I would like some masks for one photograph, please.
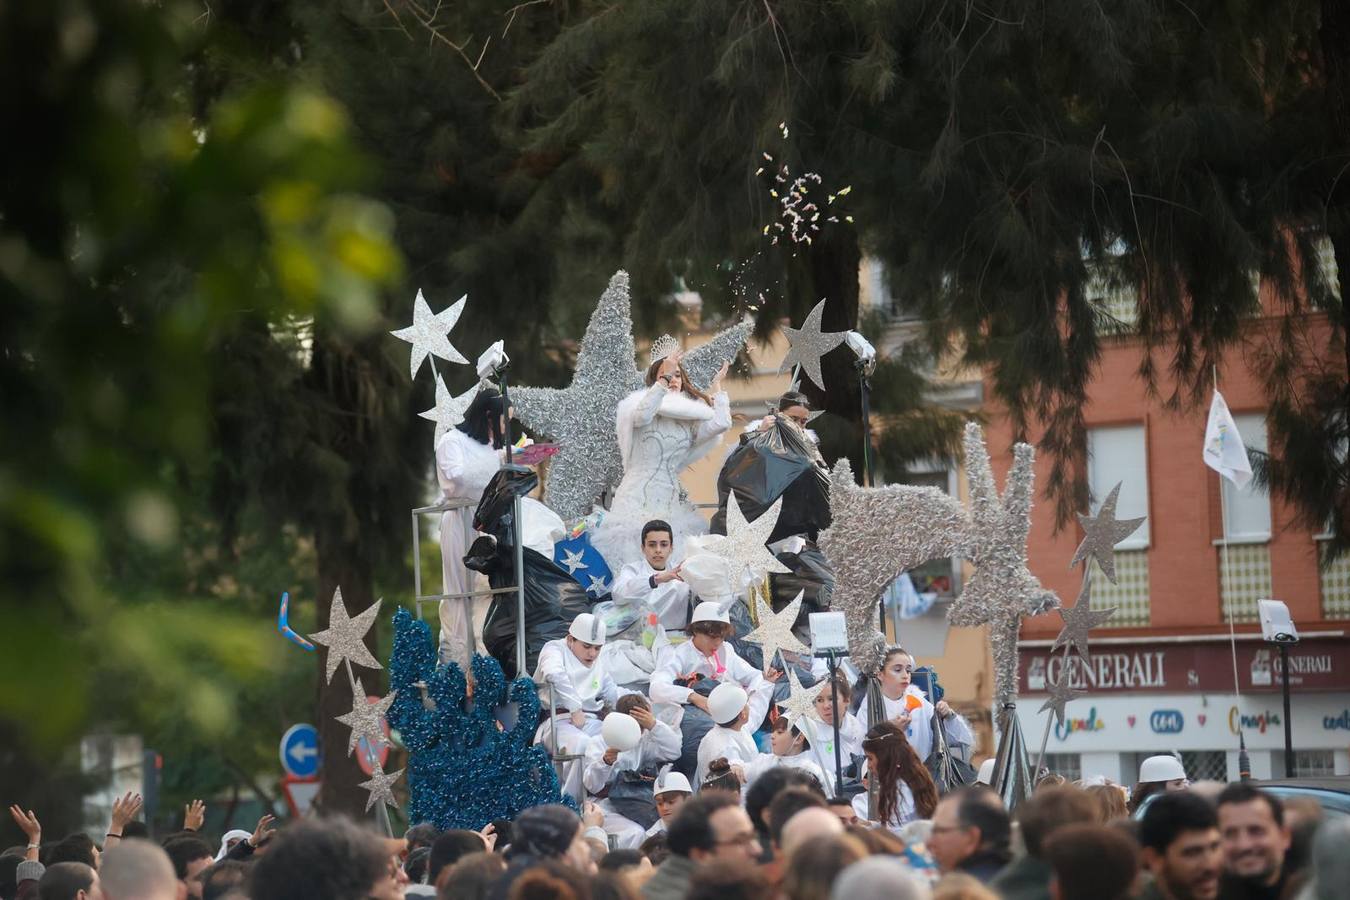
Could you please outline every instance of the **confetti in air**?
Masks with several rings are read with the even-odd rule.
[[[836,210],[836,202],[852,193],[850,185],[831,192],[825,189],[822,176],[814,172],[808,172],[794,177],[787,163],[778,161],[771,153],[762,152],[763,159],[770,166],[760,166],[756,171],[757,178],[773,173],[768,192],[778,205],[778,215],[775,221],[764,227],[763,235],[770,238],[770,245],[777,245],[781,241],[792,244],[794,257],[801,246],[810,246],[826,224],[838,224],[841,220],[852,223],[852,216],[839,214]],[[780,122],[779,131],[785,142],[790,133],[786,122]],[[823,191],[826,195],[822,205],[818,200]]]

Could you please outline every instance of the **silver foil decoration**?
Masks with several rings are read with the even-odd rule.
[[[1121,520],[1115,519],[1115,509],[1122,484],[1118,482],[1101,505],[1096,516],[1078,514],[1078,519],[1084,530],[1084,537],[1070,563],[1070,568],[1089,558],[1096,560],[1103,573],[1114,584],[1116,580],[1114,564],[1114,546],[1130,535],[1142,525],[1146,517]]]
[[[790,686],[789,694],[787,700],[778,702],[778,706],[791,725],[803,717],[817,722],[822,722],[815,714],[814,704],[818,695],[829,686],[829,678],[822,678],[809,688],[803,687],[793,667],[788,666],[787,670]],[[813,738],[808,734],[808,741]]]
[[[759,624],[741,640],[760,645],[763,651],[763,663],[766,670],[773,666],[774,657],[782,650],[809,656],[811,650],[797,638],[793,631],[804,596],[804,590],[798,592],[797,596],[778,613],[774,612],[771,604],[762,600],[758,591],[752,591],[753,601]],[[792,666],[784,664],[784,668],[790,670]]]
[[[336,717],[336,720],[346,725],[351,729],[348,754],[353,752],[361,739],[365,738],[372,749],[391,743],[384,733],[381,721],[396,698],[396,692],[392,692],[374,703],[368,701],[364,687],[359,678],[355,680],[356,688],[353,697],[353,707],[350,712]]]
[[[1063,667],[1059,681],[1051,685],[1050,695],[1038,710],[1038,714],[1052,709],[1056,723],[1062,726],[1065,718],[1065,708],[1067,703],[1084,696],[1083,692],[1074,690],[1070,687],[1067,675],[1068,669]]]
[[[1064,624],[1054,643],[1051,652],[1066,646],[1080,655],[1085,662],[1089,659],[1089,631],[1108,621],[1116,611],[1115,607],[1102,610],[1093,610],[1090,605],[1090,573],[1085,571],[1080,592],[1074,606],[1070,608],[1061,607],[1059,611]],[[1067,665],[1061,671],[1068,672]]]
[[[464,364],[468,362],[449,342],[448,334],[460,317],[467,300],[467,295],[463,296],[455,303],[440,313],[433,314],[419,288],[414,303],[414,320],[411,326],[390,332],[394,336],[412,344],[410,359],[410,377],[415,378],[422,363],[429,354],[450,362]]]
[[[826,390],[820,368],[820,358],[843,343],[847,332],[821,332],[821,322],[826,301],[822,298],[810,312],[799,330],[784,326],[782,330],[790,345],[779,372],[786,372],[798,364],[809,379],[823,390]]]
[[[467,391],[457,396],[451,395],[441,376],[437,373],[436,378],[435,405],[433,409],[418,413],[421,417],[435,422],[434,441],[438,441],[449,429],[461,423],[465,413],[479,390],[479,386],[477,382]]]
[[[384,773],[380,764],[376,760],[373,764],[373,773],[370,779],[358,785],[369,792],[365,808],[368,813],[376,802],[383,802],[386,806],[397,808],[392,792],[392,786],[403,773],[402,769],[392,773]]]
[[[1030,797],[1035,787],[1034,774],[1031,769],[1027,747],[1013,703],[1007,703],[1000,708],[997,725],[1000,736],[991,785],[1002,800],[1005,807],[1010,813],[1023,801]]]
[[[748,573],[752,584],[761,580],[769,573],[787,574],[792,571],[767,550],[767,542],[777,523],[782,508],[782,497],[778,499],[755,520],[748,522],[741,511],[735,493],[731,492],[728,496],[726,523],[726,542],[716,542],[714,551],[732,563],[737,573],[744,574]]]
[[[331,604],[328,629],[308,636],[313,642],[327,647],[326,666],[326,681],[330,683],[333,676],[342,662],[348,660],[357,665],[376,670],[383,668],[364,643],[364,637],[376,620],[382,600],[376,602],[353,618],[348,615],[339,587],[335,591]]]

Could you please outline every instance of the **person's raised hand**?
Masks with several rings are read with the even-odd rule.
[[[655,718],[651,710],[640,707],[634,707],[629,713],[639,725],[642,730],[645,731],[652,729],[655,723]]]
[[[275,830],[271,827],[276,817],[270,814],[264,814],[259,820],[253,832],[247,840],[250,845],[256,848]]]
[[[935,706],[935,711],[939,717],[944,719],[952,715],[955,712],[945,700],[940,700]]]
[[[491,822],[476,833],[483,839],[488,852],[494,851],[497,843],[498,837],[495,827]]]
[[[39,844],[41,835],[41,825],[33,810],[24,811],[17,803],[9,808],[10,813],[16,824],[27,837],[29,844]]]
[[[776,667],[770,666],[765,673],[766,680],[772,683],[778,682],[783,677],[784,672]]]
[[[725,361],[710,384],[709,393],[713,395],[722,391],[722,382],[729,371],[730,363]]]
[[[142,807],[143,799],[140,794],[133,792],[128,792],[124,795],[114,799],[111,815],[111,826],[108,834],[120,834],[126,824],[133,820]]]
[[[604,764],[611,767],[617,759],[619,752],[616,748],[611,747],[607,748],[602,758]]]
[[[195,799],[185,806],[184,821],[184,830],[199,831],[205,820],[205,812],[206,808],[204,802],[200,799]]]
[[[906,712],[894,717],[891,721],[895,722],[902,730],[907,730],[912,720],[912,716]]]

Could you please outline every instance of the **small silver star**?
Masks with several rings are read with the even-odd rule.
[[[820,369],[820,358],[844,342],[847,332],[821,332],[821,321],[826,300],[822,299],[809,313],[799,330],[784,326],[782,329],[789,343],[789,348],[779,372],[785,372],[798,364],[809,379],[824,391],[823,378]]]
[[[1116,611],[1115,607],[1102,610],[1093,610],[1090,605],[1090,587],[1091,581],[1090,576],[1084,578],[1080,592],[1074,606],[1070,608],[1060,607],[1059,611],[1064,624],[1052,647],[1052,652],[1066,645],[1081,656],[1085,661],[1089,658],[1089,631],[1108,621]]]
[[[420,417],[436,422],[433,440],[438,441],[449,429],[463,422],[464,414],[478,392],[479,388],[477,382],[467,391],[457,396],[452,396],[440,375],[436,374],[436,406],[432,409],[419,413]]]
[[[467,294],[440,313],[433,314],[420,289],[414,301],[414,320],[411,326],[389,332],[394,336],[412,344],[410,359],[410,377],[415,378],[423,361],[429,354],[453,363],[467,364],[467,360],[449,343],[448,334],[457,322],[467,301]]]
[[[800,654],[809,654],[811,650],[798,639],[792,630],[797,620],[804,595],[804,589],[778,614],[773,611],[772,605],[763,601],[758,592],[754,592],[754,603],[759,625],[742,638],[748,642],[758,644],[763,648],[763,663],[765,670],[773,666],[775,657],[781,649]]]
[[[794,371],[792,380],[788,388],[788,392],[800,392],[800,371]],[[807,425],[811,424],[817,418],[825,414],[826,410],[821,409],[809,412],[807,418]],[[777,411],[776,404],[769,403],[771,411]]]
[[[732,563],[737,575],[749,570],[752,582],[761,580],[767,573],[789,573],[790,569],[783,564],[767,549],[766,545],[779,517],[783,500],[782,496],[753,522],[747,522],[740,508],[734,491],[728,495],[726,525],[728,542],[719,549],[719,554]]]
[[[790,724],[803,717],[815,718],[815,699],[829,684],[827,677],[820,679],[811,688],[803,688],[794,669],[789,666],[788,671],[790,690],[787,700],[776,703]]]
[[[1085,535],[1070,563],[1070,569],[1089,557],[1096,560],[1103,573],[1114,584],[1116,580],[1114,561],[1114,547],[1140,527],[1146,517],[1121,520],[1115,519],[1115,510],[1121,486],[1118,482],[1101,505],[1095,517],[1082,514],[1077,516],[1084,530]]]
[[[326,681],[330,683],[335,672],[344,659],[349,659],[357,665],[376,670],[383,668],[364,643],[364,637],[374,623],[382,601],[379,600],[353,618],[349,616],[343,602],[340,587],[335,590],[330,609],[329,625],[327,629],[308,636],[313,642],[327,647],[326,668]]]
[[[382,801],[388,806],[398,808],[392,793],[392,786],[403,773],[402,769],[392,773],[385,774],[376,762],[372,776],[368,781],[363,782],[358,785],[369,792],[365,809],[368,813],[377,801]]]
[[[373,748],[391,743],[385,735],[381,721],[396,697],[395,691],[373,703],[368,701],[363,685],[358,677],[356,681],[358,691],[353,697],[353,707],[351,711],[335,718],[351,728],[348,753],[352,753],[361,739],[365,738]]]
[[[587,592],[596,594],[598,596],[605,594],[609,590],[604,578],[600,576],[589,576],[590,583]]]
[[[1067,665],[1061,669],[1061,677],[1059,681],[1051,685],[1050,696],[1038,710],[1038,714],[1048,709],[1053,711],[1058,725],[1062,726],[1065,718],[1065,707],[1067,703],[1084,695],[1082,692],[1076,691],[1069,686],[1068,672]]]
[[[567,568],[569,574],[574,574],[579,569],[585,569],[589,567],[582,560],[584,551],[572,551],[564,550],[564,558],[560,564]]]

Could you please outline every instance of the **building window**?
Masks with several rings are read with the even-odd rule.
[[[1324,236],[1317,241],[1317,260],[1324,281],[1333,297],[1339,298],[1339,274],[1338,267],[1335,257],[1334,247],[1330,239]]]
[[[1330,750],[1302,750],[1294,752],[1294,774],[1297,778],[1332,776],[1336,774],[1335,768],[1334,751]]]
[[[1085,299],[1101,315],[1102,331],[1107,334],[1129,334],[1137,330],[1139,311],[1139,291],[1137,285],[1120,283],[1119,276],[1113,275],[1107,265],[1099,263],[1089,263],[1089,274],[1084,284]]]
[[[1145,429],[1143,425],[1094,428],[1088,431],[1088,476],[1094,511],[1119,482],[1120,488],[1116,511],[1118,519],[1148,516],[1148,473]],[[1148,626],[1150,619],[1148,565],[1147,551],[1150,541],[1149,521],[1145,520],[1138,530],[1117,545],[1115,559],[1117,583],[1113,585],[1093,562],[1093,578],[1090,602],[1093,609],[1118,608],[1117,612],[1103,627],[1127,627]]]
[[[1073,753],[1047,753],[1042,767],[1052,774],[1061,776],[1071,782],[1080,780],[1082,776],[1081,763],[1081,754]]]
[[[1188,778],[1193,782],[1200,781],[1212,781],[1227,782],[1227,760],[1225,751],[1182,751],[1180,755],[1183,766]]]
[[[1271,535],[1271,517],[1269,496],[1253,482],[1239,489],[1226,478],[1220,478],[1224,532],[1229,542],[1226,566],[1222,545],[1219,550],[1218,561],[1225,618],[1230,615],[1235,622],[1257,622],[1257,601],[1272,594],[1268,541]],[[1248,414],[1234,417],[1243,442],[1248,448],[1264,452],[1267,447],[1265,416]]]
[[[1325,544],[1322,544],[1323,563],[1319,570],[1323,616],[1327,619],[1350,619],[1350,553],[1344,554],[1330,563],[1326,562]]]

